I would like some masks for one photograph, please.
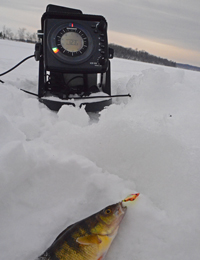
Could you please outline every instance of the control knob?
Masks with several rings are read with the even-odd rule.
[[[106,30],[107,25],[105,21],[101,20],[97,25],[97,29],[103,32],[104,31]]]
[[[98,60],[98,63],[101,65],[105,65],[106,61],[105,57],[101,56]]]

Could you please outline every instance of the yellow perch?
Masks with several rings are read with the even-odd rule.
[[[119,226],[126,212],[127,207],[122,203],[135,200],[139,195],[139,193],[136,194],[132,194],[130,195],[120,202],[109,206],[93,215],[74,224],[73,224],[67,228],[61,233],[59,235],[53,243],[38,259],[41,260],[103,260],[113,240],[116,236],[118,231]]]
[[[60,234],[49,248],[37,259],[41,260],[102,260],[105,256],[113,240],[117,234],[118,229],[121,222],[126,212],[127,208],[122,205],[122,202],[109,206],[97,213],[85,219],[70,226],[66,229]]]

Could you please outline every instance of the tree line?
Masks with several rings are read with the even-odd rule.
[[[114,55],[115,57],[127,59],[139,61],[150,63],[158,64],[168,66],[176,67],[176,62],[168,60],[164,58],[159,57],[152,55],[147,52],[143,50],[141,51],[136,49],[128,48],[118,45],[112,43],[108,46],[113,49],[114,49]]]
[[[37,42],[37,34],[35,33],[31,33],[26,31],[26,28],[19,28],[17,32],[17,33],[14,34],[11,29],[7,27],[4,24],[3,29],[0,33],[0,38],[5,39],[12,40],[16,40],[26,42],[30,42],[34,43]]]

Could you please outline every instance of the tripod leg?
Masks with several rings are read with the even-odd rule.
[[[110,64],[110,60],[109,63],[107,71],[103,74],[102,87],[103,92],[109,95],[111,95],[111,77]]]

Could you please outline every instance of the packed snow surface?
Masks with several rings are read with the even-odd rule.
[[[37,93],[38,63],[33,59],[27,61],[12,72],[0,78],[6,83],[0,85],[0,223],[0,260],[34,260],[47,249],[59,233],[69,225],[98,211],[108,205],[123,200],[129,193],[140,192],[138,199],[129,207],[120,227],[119,232],[106,257],[107,260],[178,260],[199,259],[200,253],[200,147],[200,73],[173,68],[114,58],[111,63],[112,79],[112,94],[132,94],[131,98],[113,98],[113,104],[101,112],[100,116],[87,114],[85,110],[64,105],[58,113],[52,112],[34,97],[21,91],[20,88]],[[27,56],[33,55],[35,45],[11,41],[0,40],[0,73],[5,71]]]

